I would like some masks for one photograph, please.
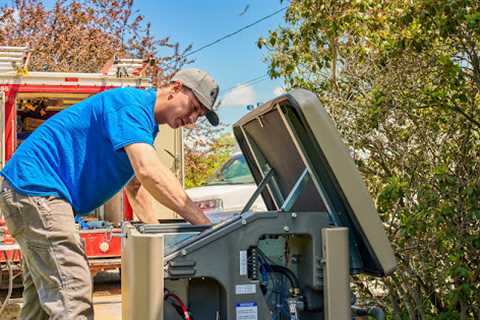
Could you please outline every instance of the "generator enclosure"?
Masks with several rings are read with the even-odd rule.
[[[350,275],[363,273],[381,277],[392,272],[397,264],[383,226],[366,187],[337,129],[315,94],[304,89],[296,89],[264,104],[251,112],[234,124],[233,131],[258,186],[257,190],[242,211],[221,222],[203,226],[185,224],[125,225],[125,252],[122,269],[122,289],[123,319],[189,319],[182,312],[194,319],[262,320],[269,319],[326,319],[331,320],[352,319],[352,294],[350,288]],[[267,212],[251,212],[250,207],[257,196],[262,196],[268,208]]]

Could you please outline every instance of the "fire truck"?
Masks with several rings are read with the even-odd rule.
[[[28,71],[28,63],[32,54],[27,47],[16,47],[0,46],[0,170],[21,143],[44,121],[58,112],[97,93],[113,88],[129,86],[141,88],[148,88],[152,86],[151,79],[143,75],[151,60],[113,58],[97,73],[47,72]],[[75,217],[81,237],[85,243],[86,252],[93,275],[99,271],[120,268],[121,262],[121,239],[114,235],[120,232],[121,222],[132,220],[133,213],[123,190],[106,203],[88,215]],[[181,182],[183,179],[183,146],[181,129],[173,129],[162,125],[158,136],[154,143],[161,161],[174,172]],[[0,263],[18,263],[21,259],[21,255],[0,214]],[[159,218],[166,219],[177,217],[173,212],[155,202],[153,205]]]

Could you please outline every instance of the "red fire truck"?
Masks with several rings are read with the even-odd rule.
[[[111,88],[127,86],[146,88],[151,86],[151,80],[142,74],[149,62],[141,59],[112,59],[99,73],[42,72],[28,71],[28,62],[31,54],[27,47],[5,47],[0,47],[0,166],[1,169],[18,147],[44,120],[58,112],[92,95]],[[120,267],[121,247],[120,238],[112,235],[118,232],[123,220],[132,220],[132,211],[122,191],[104,205],[77,221],[81,236],[85,243],[86,251],[93,274],[99,271]],[[161,159],[170,169],[176,173],[179,179],[183,180],[183,154],[182,131],[162,126],[155,145]],[[8,231],[0,214],[0,263],[8,260],[18,262],[21,258],[18,250],[1,250],[9,244],[14,248],[14,240],[9,237]],[[159,204],[153,203],[159,218],[175,218],[174,214]]]

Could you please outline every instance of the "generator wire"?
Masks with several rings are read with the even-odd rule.
[[[167,294],[166,292],[165,299],[166,299],[169,297],[173,298],[177,303],[180,307],[183,314],[184,319],[187,320],[192,320],[192,317],[191,319],[190,314],[187,308],[183,302],[180,297],[173,293],[167,290],[166,289]]]
[[[0,315],[2,314],[11,296],[13,289],[13,271],[12,266],[10,261],[7,256],[6,262],[9,274],[9,283],[7,295],[5,299],[0,308]]]

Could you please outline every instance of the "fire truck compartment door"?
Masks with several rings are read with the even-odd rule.
[[[5,152],[6,154],[5,145],[5,129],[6,125],[5,123],[6,119],[5,118],[5,94],[2,90],[0,93],[0,169],[4,167],[5,161]]]

